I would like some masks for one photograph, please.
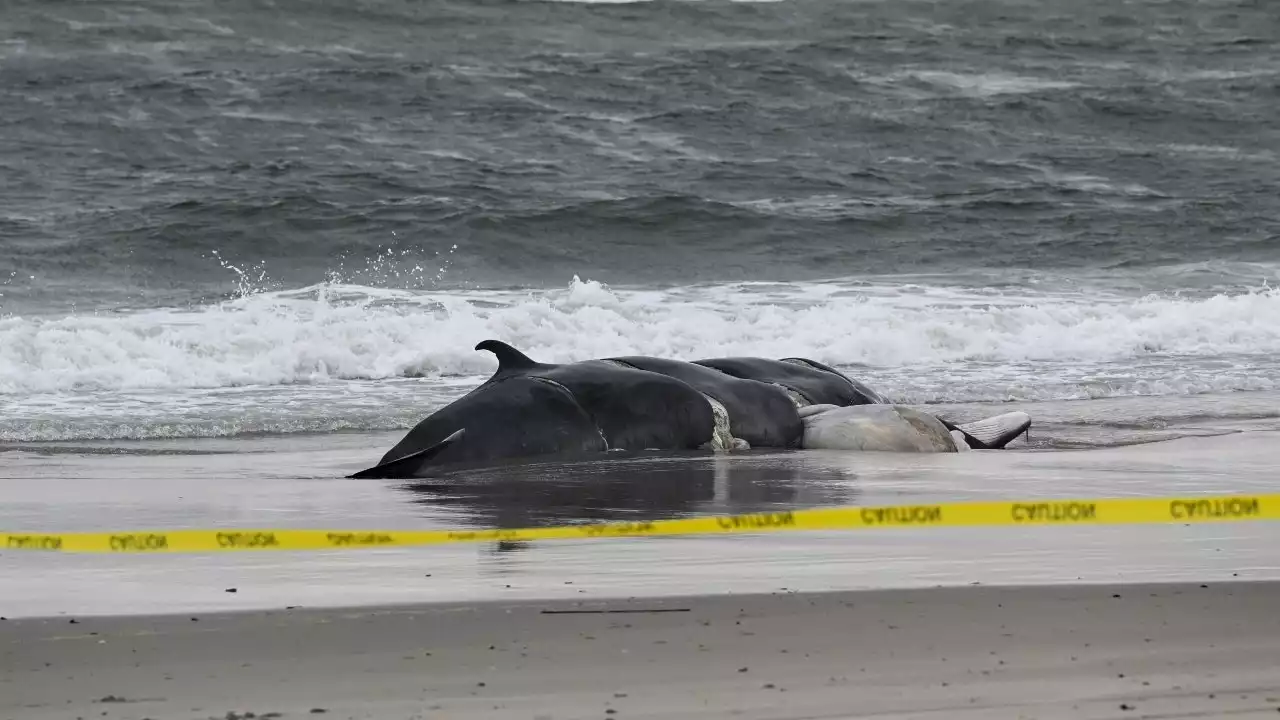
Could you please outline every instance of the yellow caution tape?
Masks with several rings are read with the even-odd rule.
[[[1115,499],[1057,499],[829,508],[648,521],[606,523],[519,529],[396,531],[390,530],[249,529],[136,531],[109,533],[0,533],[0,549],[86,553],[142,553],[383,548],[467,542],[517,541],[619,537],[758,533],[791,530],[838,530],[925,527],[1128,524],[1233,522],[1280,519],[1280,494]]]

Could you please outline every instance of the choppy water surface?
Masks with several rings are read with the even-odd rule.
[[[1038,416],[1032,442],[1051,447],[1105,444],[1274,422],[1280,336],[1277,135],[1280,15],[1245,0],[1046,3],[1008,0],[563,3],[366,0],[274,3],[116,0],[74,5],[21,0],[0,8],[0,118],[0,419],[0,443],[254,436],[260,434],[401,430],[482,379],[493,365],[474,343],[496,336],[547,362],[636,353],[691,359],[733,353],[812,357],[850,371],[896,400],[963,414],[1024,407]]]

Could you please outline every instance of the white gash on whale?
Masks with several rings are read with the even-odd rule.
[[[686,361],[640,356],[617,357],[558,364],[538,363],[514,347],[496,340],[484,340],[475,349],[493,352],[500,365],[483,384],[422,420],[374,466],[351,477],[406,478],[424,476],[444,469],[546,458],[578,458],[619,451],[670,450],[732,451],[759,447],[904,452],[956,452],[973,449],[1000,449],[1029,428],[1032,419],[1024,412],[1010,412],[958,426],[919,410],[888,403],[879,393],[824,364],[804,358],[733,357]]]

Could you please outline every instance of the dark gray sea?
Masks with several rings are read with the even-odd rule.
[[[732,354],[811,357],[843,368],[900,402],[929,405],[957,420],[1014,408],[1033,413],[1032,447],[1086,447],[1280,425],[1280,122],[1280,11],[1265,0],[936,0],[846,0],[591,2],[396,0],[6,0],[0,13],[0,443],[215,438],[351,431],[401,431],[489,374],[493,358],[472,349],[479,340],[498,337],[547,362],[629,353],[693,359]]]

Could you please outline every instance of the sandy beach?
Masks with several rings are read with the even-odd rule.
[[[10,620],[0,626],[0,717],[28,720],[101,717],[115,720],[308,717],[387,719],[470,717],[503,718],[740,718],[766,720],[860,717],[1038,718],[1275,717],[1280,707],[1280,589],[1276,582],[938,589],[592,601],[500,602],[194,615]]]
[[[1192,525],[938,529],[562,541],[503,547],[486,544],[362,551],[200,554],[161,556],[0,553],[0,719],[216,720],[283,717],[388,718],[741,718],[767,720],[857,717],[947,718],[1275,717],[1280,705],[1280,527],[1266,522]],[[0,525],[18,530],[195,527],[460,528],[543,525],[583,519],[649,518],[801,507],[1024,497],[1108,497],[1275,491],[1276,433],[1246,432],[1085,451],[1007,451],[935,455],[808,452],[629,460],[476,472],[407,483],[340,479],[371,440],[356,435],[229,442],[71,444],[10,452],[0,473]]]

